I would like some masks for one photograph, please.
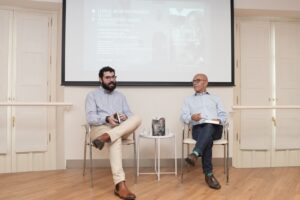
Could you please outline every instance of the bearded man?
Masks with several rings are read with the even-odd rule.
[[[85,104],[86,116],[87,121],[91,128],[91,135],[94,146],[100,150],[107,144],[109,152],[110,163],[115,187],[114,194],[118,196],[120,199],[133,200],[137,197],[127,187],[125,183],[125,175],[122,164],[122,139],[126,139],[132,132],[138,128],[141,123],[141,118],[132,113],[129,107],[125,96],[121,93],[115,90],[117,84],[116,79],[115,71],[112,67],[106,66],[99,70],[99,80],[102,85],[87,95]]]

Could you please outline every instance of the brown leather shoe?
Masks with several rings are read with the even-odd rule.
[[[205,180],[209,187],[215,189],[220,189],[221,187],[221,186],[218,181],[214,176],[214,175],[209,176],[205,175]]]
[[[105,133],[103,134],[95,139],[95,140],[92,141],[94,147],[98,148],[99,150],[103,150],[102,149],[104,146],[105,142],[110,142],[110,138],[109,134]]]
[[[123,182],[119,182],[116,186],[114,192],[115,195],[122,199],[127,200],[134,200],[136,199],[136,195],[130,191],[127,187],[125,183],[125,181],[121,181]]]
[[[98,139],[96,139],[92,141],[94,147],[99,148],[97,149],[102,150],[102,148],[103,148],[105,143],[102,141]]]
[[[194,166],[195,166],[195,162],[196,162],[198,158],[194,153],[190,153],[192,154],[189,154],[187,158],[185,158],[185,160],[189,165]]]

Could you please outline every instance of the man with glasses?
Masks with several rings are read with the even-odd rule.
[[[208,77],[204,74],[196,74],[194,77],[192,82],[195,93],[185,99],[182,109],[181,114],[181,120],[185,123],[191,123],[192,127],[192,136],[195,141],[196,139],[196,144],[192,152],[185,160],[189,165],[194,166],[198,158],[201,157],[202,159],[202,168],[205,175],[205,180],[209,187],[216,189],[222,188],[217,179],[213,176],[212,158],[212,154],[213,140],[220,139],[222,136],[222,124],[227,120],[228,114],[224,110],[224,108],[221,102],[220,98],[207,92],[206,90],[208,83]]]
[[[125,183],[125,174],[122,165],[122,138],[125,139],[141,124],[141,119],[137,115],[133,115],[123,94],[115,90],[116,86],[116,81],[115,70],[107,65],[99,71],[99,80],[102,85],[87,95],[85,107],[87,121],[91,127],[91,136],[93,141],[93,145],[100,150],[104,147],[105,143],[109,148],[109,155],[113,179],[115,186],[114,194],[122,199],[131,200],[135,199],[136,197],[127,187]]]

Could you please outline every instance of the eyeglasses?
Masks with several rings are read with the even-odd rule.
[[[105,76],[102,78],[106,79],[110,79],[114,80],[118,77],[114,75],[112,76]]]
[[[204,82],[208,80],[206,79],[196,79],[192,81],[193,85],[197,85],[198,84],[202,81]]]

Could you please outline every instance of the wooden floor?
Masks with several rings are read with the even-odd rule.
[[[138,200],[184,200],[188,199],[192,200],[201,199],[214,200],[212,199],[223,200],[227,199],[248,200],[300,200],[300,167],[278,168],[242,169],[230,168],[230,183],[226,185],[222,167],[215,167],[215,175],[222,184],[222,188],[216,191],[208,188],[204,181],[200,168],[193,169],[185,174],[183,184],[180,181],[180,176],[168,175],[162,175],[160,183],[154,175],[141,175],[138,179],[138,183],[134,184],[133,172],[132,168],[126,169],[127,183],[131,190],[135,192]],[[90,188],[89,175],[82,177],[82,169],[73,169],[42,172],[33,172],[9,174],[0,174],[0,200],[86,200],[95,199],[102,200],[119,199],[113,195],[113,187],[110,169],[106,168],[99,168],[94,171],[94,188]]]

